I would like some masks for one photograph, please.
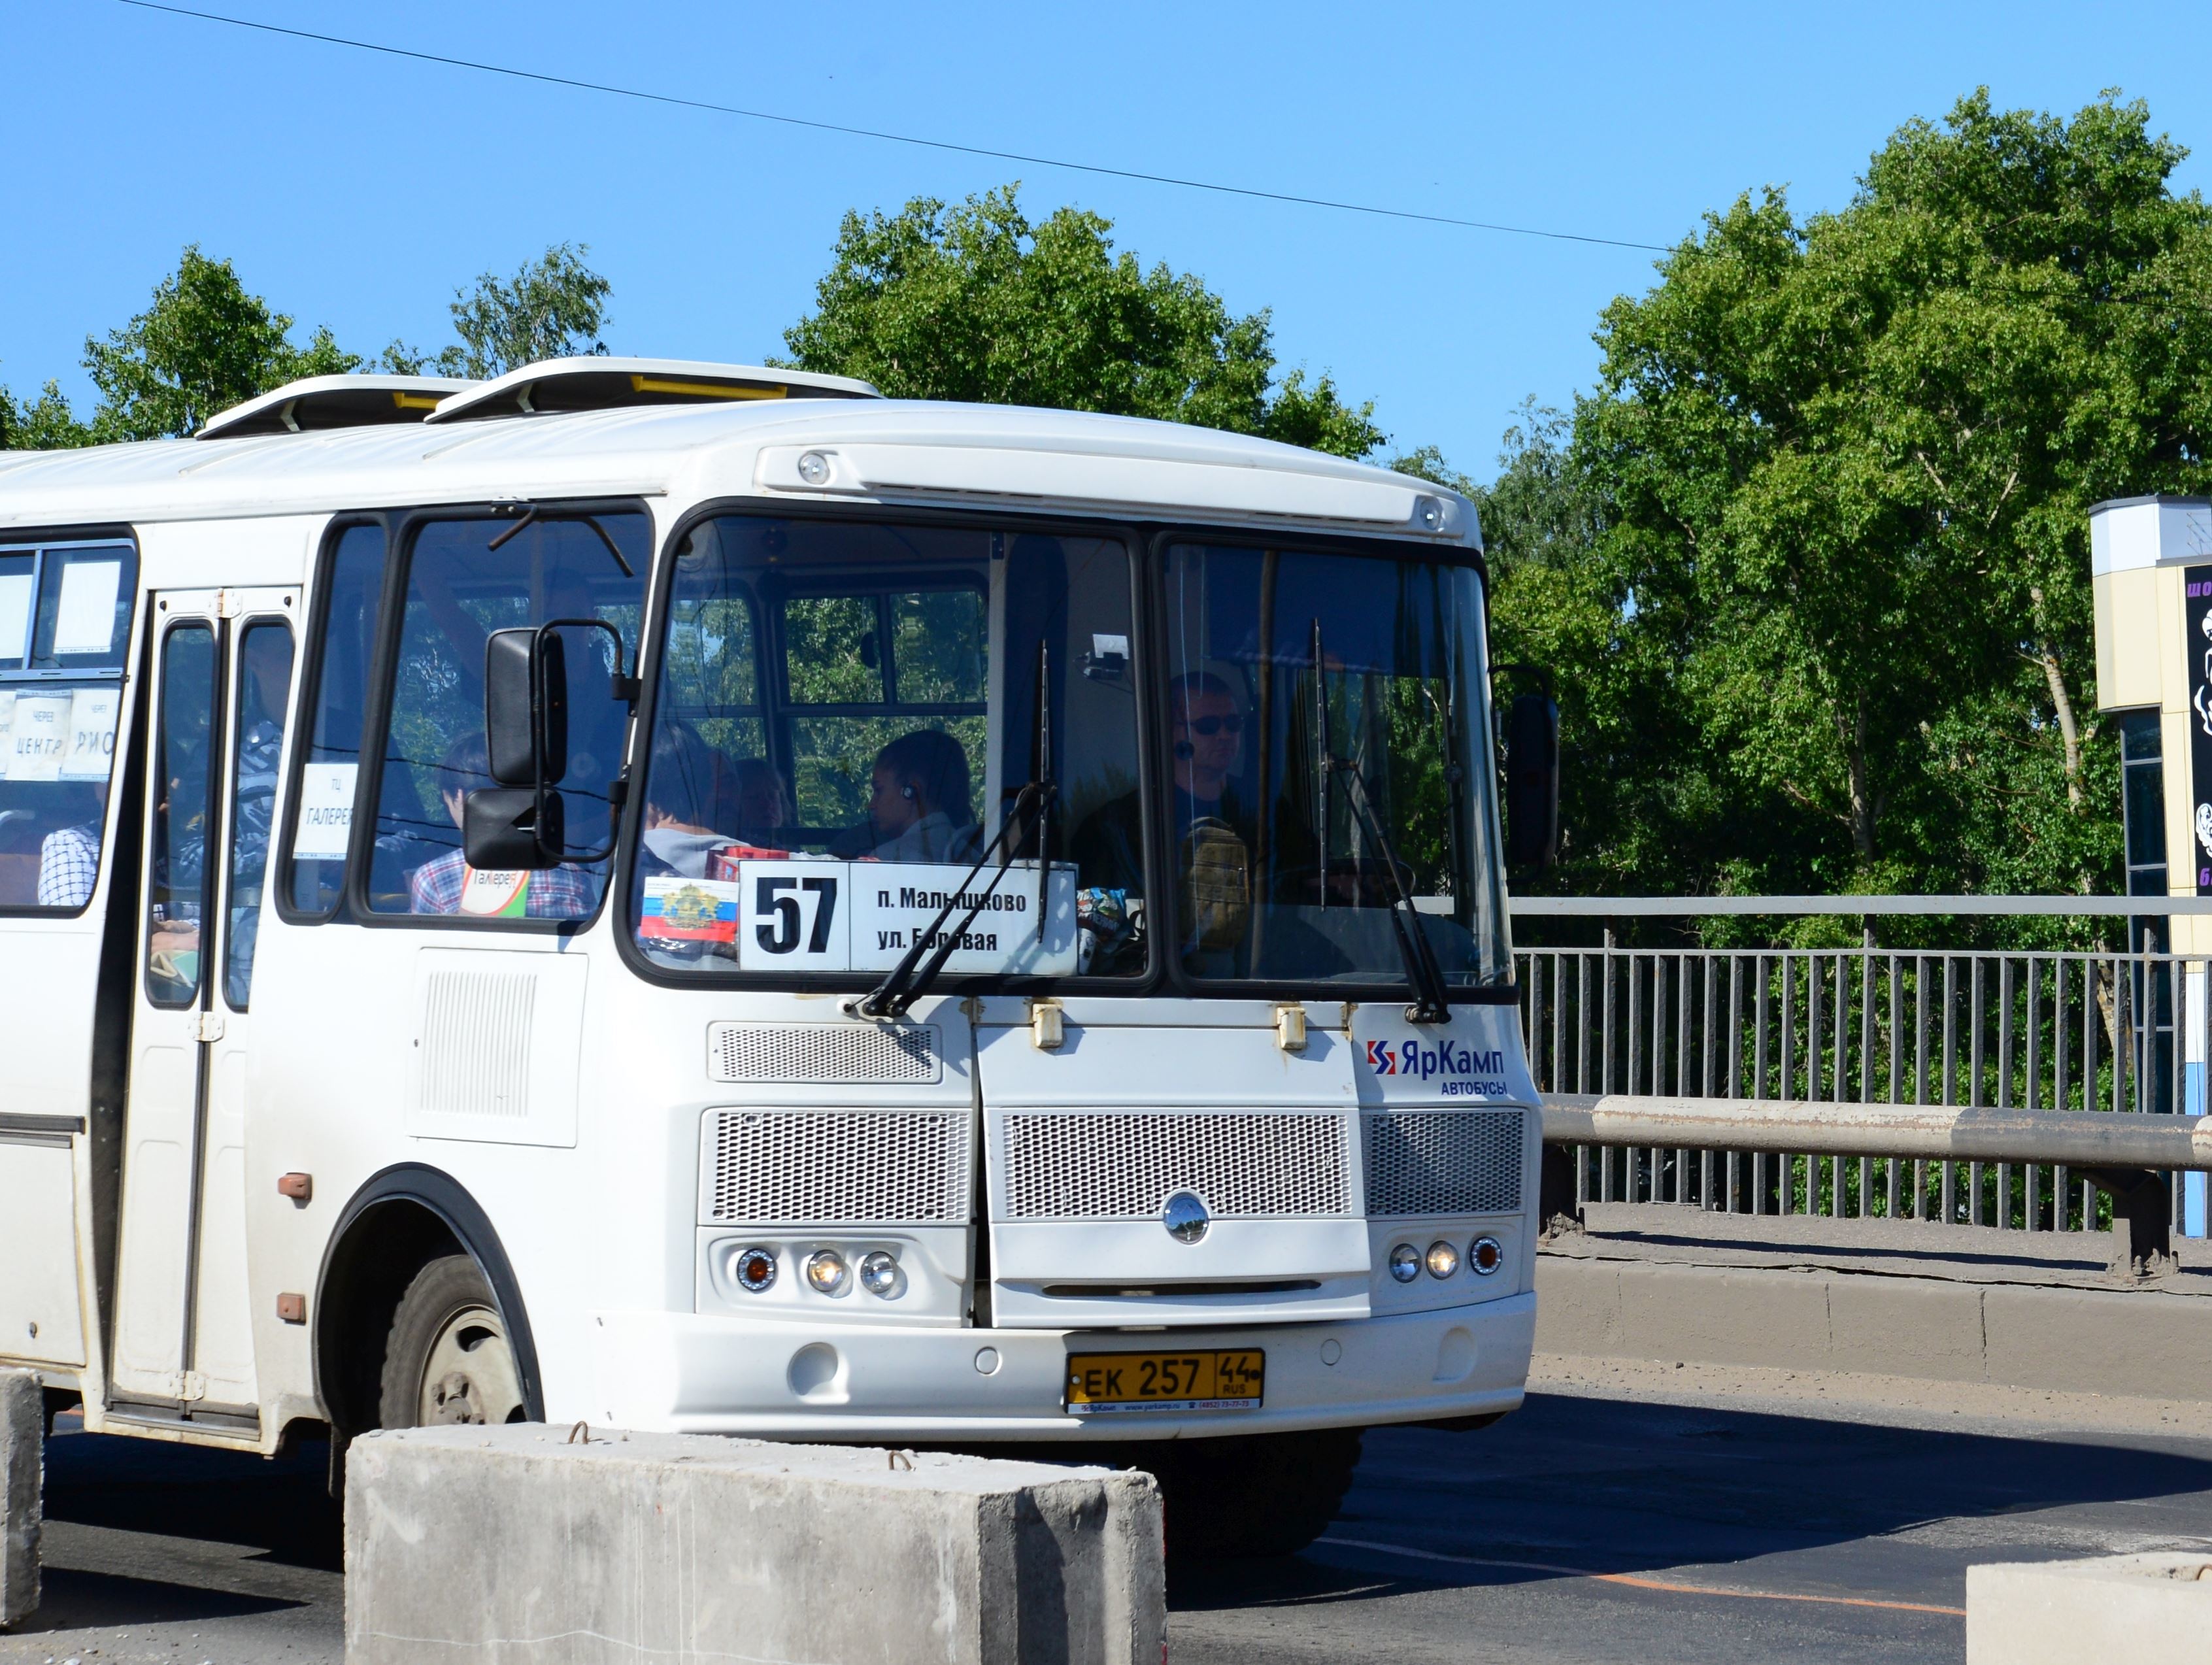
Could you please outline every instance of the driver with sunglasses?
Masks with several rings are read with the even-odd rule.
[[[1211,671],[1198,671],[1176,678],[1170,684],[1170,738],[1173,778],[1169,838],[1178,856],[1178,880],[1188,892],[1195,882],[1200,895],[1223,895],[1240,901],[1250,893],[1245,853],[1250,849],[1249,819],[1236,798],[1232,778],[1241,763],[1244,720],[1229,683]],[[1072,844],[1083,885],[1124,889],[1132,897],[1143,895],[1139,795],[1132,793],[1102,805],[1079,829]],[[1193,939],[1183,945],[1185,953],[1219,951],[1243,933],[1243,908],[1194,907],[1186,895],[1186,923]]]

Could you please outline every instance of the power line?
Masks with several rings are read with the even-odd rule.
[[[1013,162],[1255,199],[1480,231],[1664,253],[1673,252],[1667,246],[1613,238],[1528,228],[1348,201],[1296,194],[1009,151],[752,109],[313,32],[149,0],[120,0],[120,4],[282,36],[544,84],[820,131]]]

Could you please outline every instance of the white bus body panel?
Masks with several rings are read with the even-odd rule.
[[[1261,1346],[1267,1352],[1266,1407],[1255,1413],[1127,1418],[1111,1433],[1152,1437],[1468,1415],[1519,1403],[1533,1340],[1537,1140],[1531,1109],[1520,1214],[1480,1223],[1508,1244],[1507,1270],[1482,1285],[1393,1290],[1379,1273],[1394,1228],[1362,1218],[1357,1182],[1342,1216],[1297,1224],[1225,1219],[1184,1260],[1155,1222],[992,1225],[995,1309],[988,1328],[966,1323],[969,1224],[890,1234],[921,1271],[912,1303],[738,1306],[715,1286],[704,1127],[724,1109],[972,1113],[988,1158],[994,1114],[1062,1106],[1302,1108],[1357,1121],[1364,1107],[1434,1099],[1437,1084],[1379,1078],[1361,1064],[1369,1041],[1411,1035],[1396,1008],[1313,1002],[1306,1054],[1278,1048],[1273,1007],[1251,1001],[1071,999],[1060,1053],[1033,1047],[1025,1000],[931,997],[911,1017],[941,1030],[942,1076],[920,1086],[730,1085],[708,1072],[711,1024],[848,1023],[834,997],[672,988],[641,979],[616,951],[619,896],[574,937],[285,922],[272,905],[261,916],[250,1037],[211,1059],[209,1207],[236,1218],[258,1430],[133,1426],[106,1417],[88,1143],[0,1143],[0,1360],[69,1366],[88,1394],[88,1425],[271,1449],[288,1421],[322,1416],[309,1323],[280,1321],[278,1297],[313,1292],[346,1202],[386,1170],[414,1164],[450,1177],[491,1220],[527,1309],[548,1418],[704,1431],[860,1437],[1098,1437],[1100,1429],[1062,1407],[1070,1346],[1134,1347],[1164,1324],[1178,1345]],[[165,442],[0,459],[0,527],[131,524],[139,540],[141,592],[301,584],[331,515],[349,508],[640,495],[663,540],[683,515],[708,501],[868,501],[1100,513],[1395,537],[1449,556],[1477,544],[1472,507],[1449,492],[1376,469],[1249,438],[1126,419],[980,407],[793,401],[788,405],[678,408],[198,443]],[[93,1000],[111,872],[82,918],[0,920],[0,1046],[11,1059],[4,1113],[86,1118]],[[1281,1280],[1286,1261],[1316,1298],[1297,1322],[1261,1297],[1204,1295],[1133,1316],[1109,1297],[1048,1295],[1045,1285],[1164,1275],[1215,1282]],[[1507,1062],[1499,1103],[1534,1106],[1510,1005],[1457,1007],[1451,1030]],[[422,1056],[434,1041],[526,1060],[504,1076]],[[833,454],[823,487],[796,471],[808,449]],[[314,1176],[309,1204],[277,1194],[286,1173]],[[236,1283],[240,1266],[215,1255],[201,1276]],[[491,1079],[473,1102],[454,1098],[451,1083]],[[285,756],[301,742],[295,692]],[[792,1279],[805,1233],[782,1244]]]

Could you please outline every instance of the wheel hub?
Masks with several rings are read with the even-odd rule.
[[[451,1316],[441,1328],[427,1358],[419,1397],[420,1425],[471,1425],[525,1420],[524,1398],[512,1347],[498,1315],[487,1308],[473,1305]]]

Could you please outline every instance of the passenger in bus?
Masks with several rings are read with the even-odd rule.
[[[640,872],[647,877],[672,874],[694,878],[706,878],[714,851],[738,841],[707,823],[717,795],[719,756],[689,724],[670,720],[659,725],[648,763],[643,807]]]
[[[969,805],[970,775],[965,750],[953,736],[939,730],[916,730],[884,746],[873,766],[867,816],[868,829],[876,842],[870,854],[877,860],[902,862],[973,861],[980,848],[980,836]]]
[[[597,889],[592,874],[580,867],[566,865],[530,872],[526,878],[525,915],[532,918],[576,918],[590,914],[597,905]],[[410,912],[423,915],[459,914],[470,872],[463,848],[455,847],[415,868],[408,876]],[[485,736],[480,731],[465,733],[450,744],[439,767],[441,799],[457,830],[463,823],[465,794],[471,789],[492,785]]]
[[[789,790],[782,775],[766,758],[750,757],[737,761],[731,772],[734,784],[734,821],[740,842],[760,847],[781,847],[794,828],[795,815]]]
[[[103,801],[99,788],[85,786],[69,786],[59,811],[65,823],[43,839],[40,845],[36,898],[40,907],[80,908],[89,901],[97,877],[102,833]]]

